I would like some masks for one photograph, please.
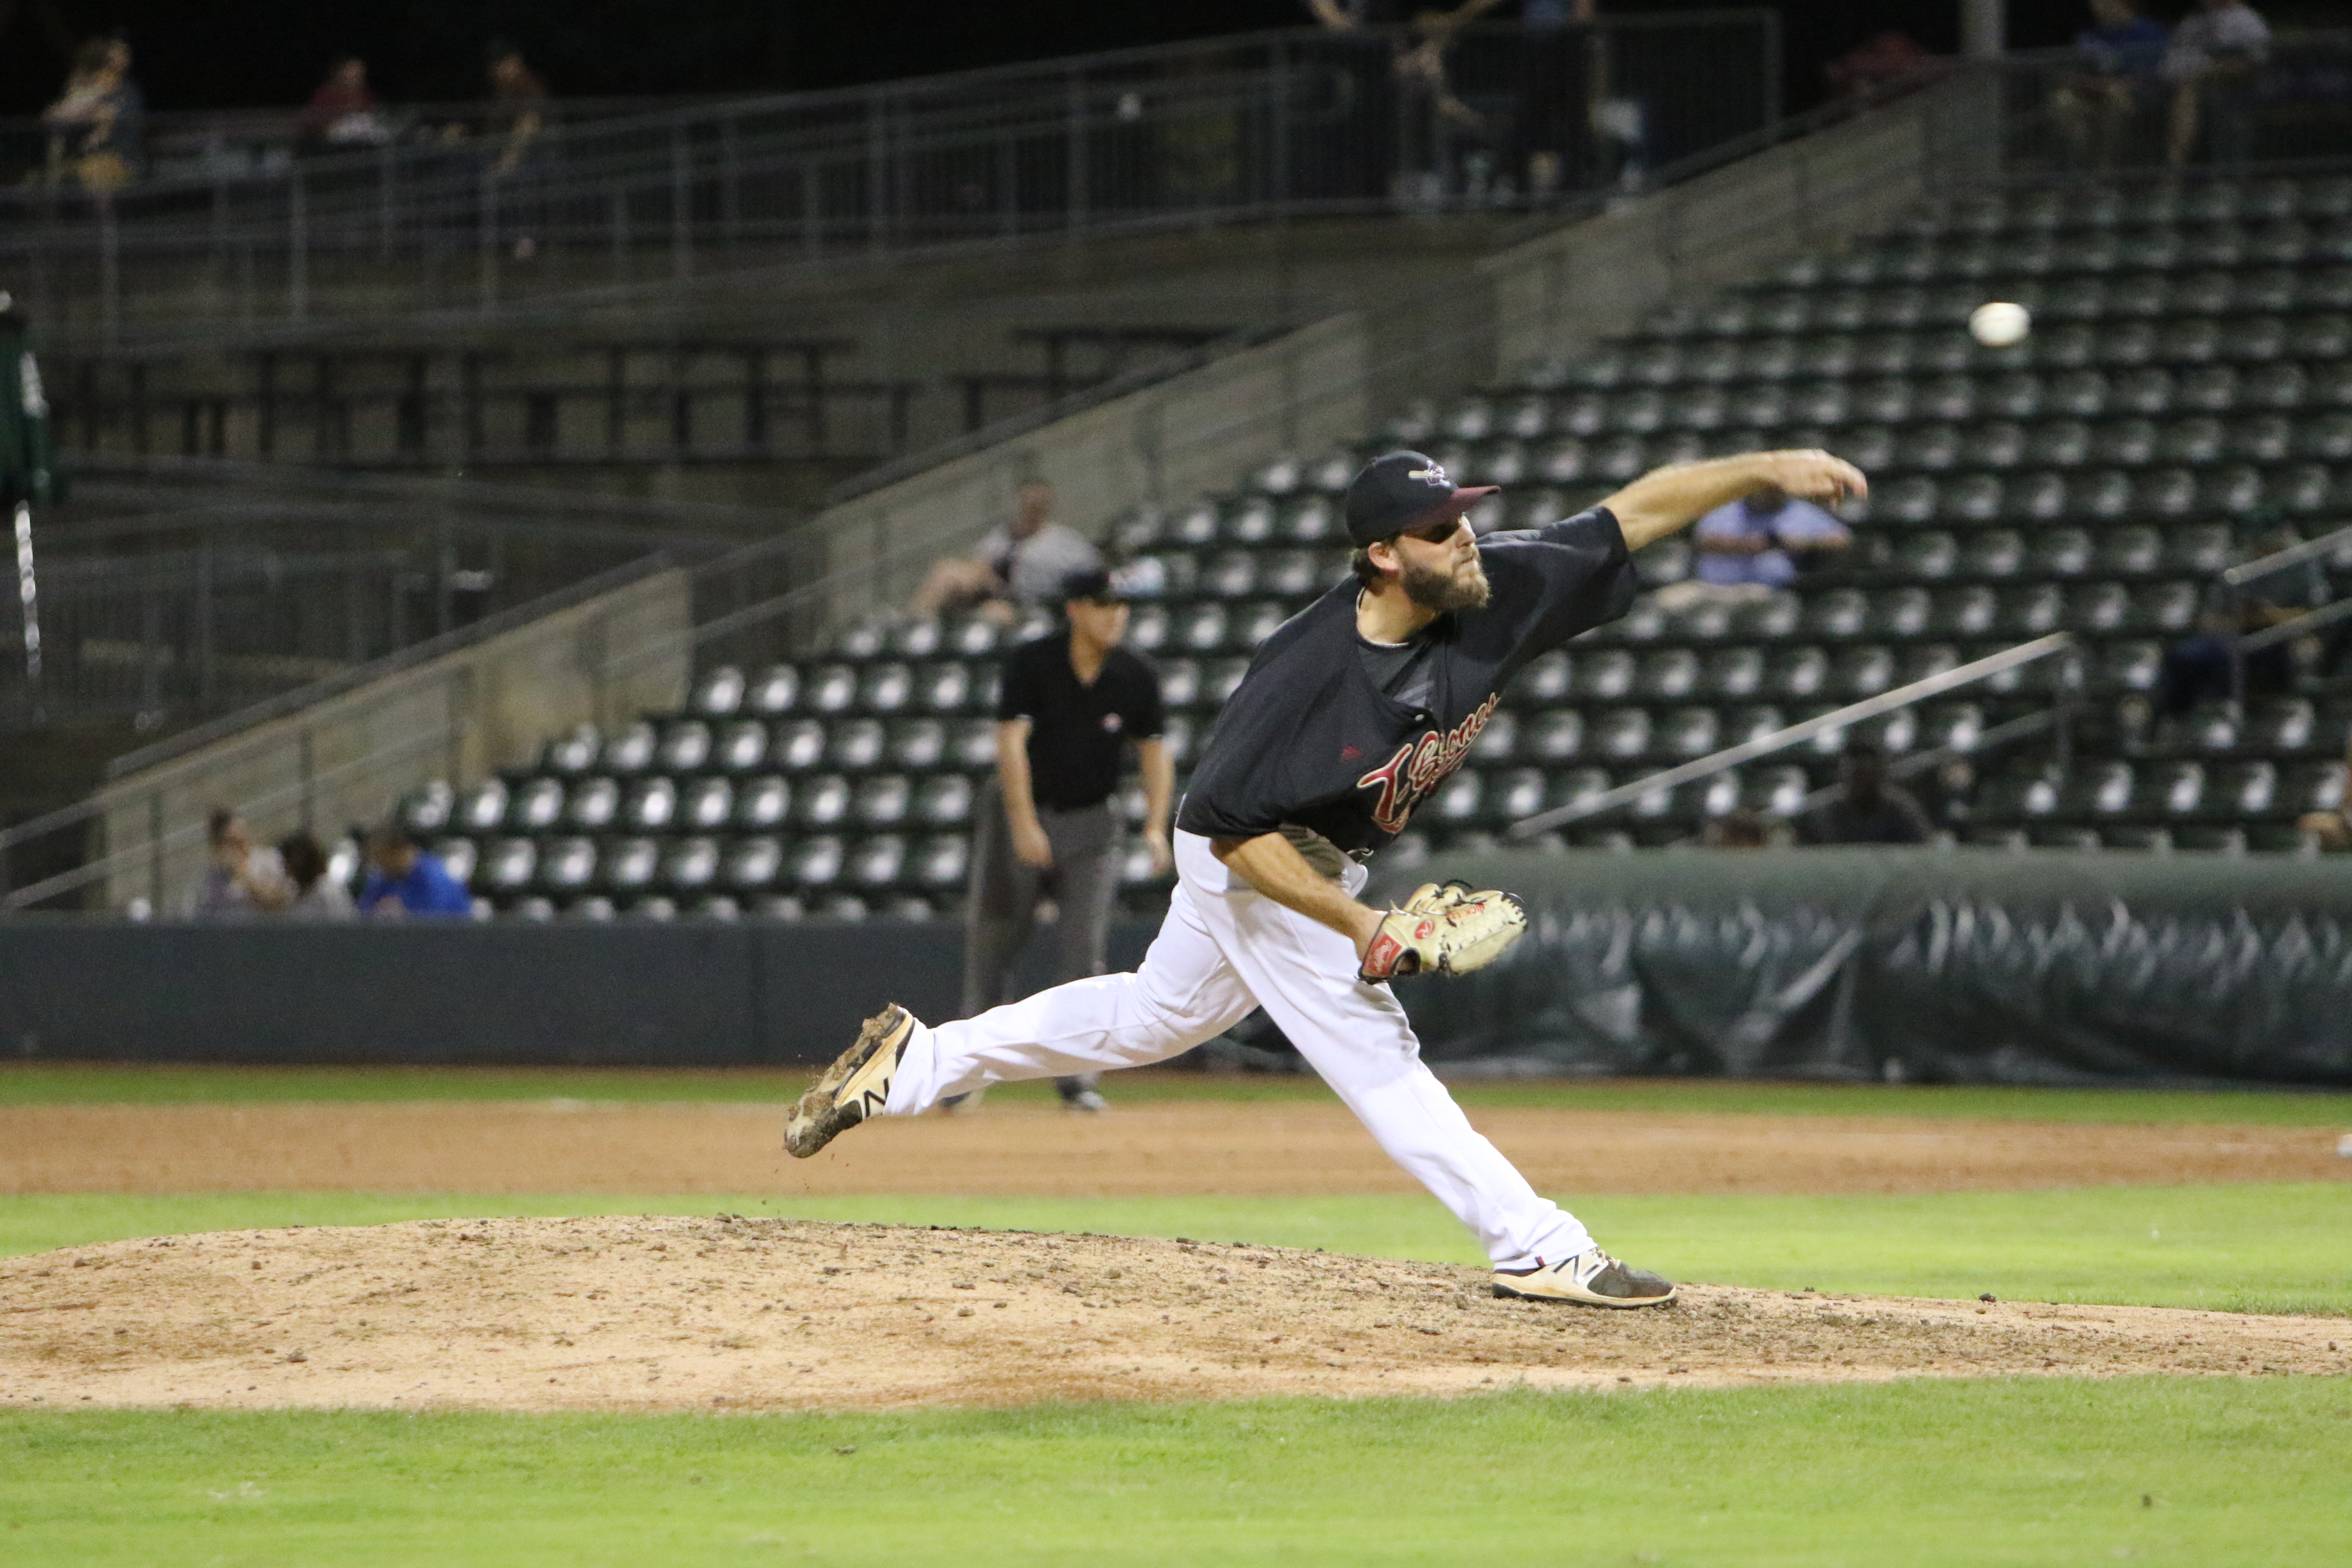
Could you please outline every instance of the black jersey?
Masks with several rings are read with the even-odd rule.
[[[1125,742],[1160,738],[1165,727],[1159,675],[1147,661],[1124,647],[1108,648],[1094,682],[1081,683],[1070,660],[1070,629],[1062,626],[1045,637],[1018,647],[1004,661],[998,716],[1001,721],[1026,719],[1032,722],[1026,746],[1034,800],[1037,805],[1068,810],[1090,807],[1108,798],[1118,784]]]
[[[1177,825],[1206,837],[1250,837],[1292,825],[1312,829],[1345,851],[1376,850],[1403,830],[1412,810],[1459,765],[1498,704],[1500,690],[1525,663],[1573,636],[1625,614],[1637,589],[1628,550],[1614,515],[1599,507],[1543,528],[1489,535],[1479,547],[1492,595],[1485,608],[1441,616],[1423,635],[1433,638],[1427,704],[1411,707],[1381,692],[1362,655],[1355,621],[1359,588],[1352,579],[1335,587],[1267,637],[1227,704],[1191,779]]]

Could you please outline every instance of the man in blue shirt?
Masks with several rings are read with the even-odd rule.
[[[1796,555],[1838,552],[1852,544],[1852,533],[1832,514],[1813,504],[1769,487],[1708,512],[1694,531],[1696,559],[1691,578],[1660,590],[1656,597],[1663,608],[1678,611],[1698,602],[1742,603],[1767,598],[1790,584],[1800,574]]]
[[[2076,167],[2110,168],[2127,158],[2134,129],[2157,94],[2158,74],[2168,49],[2168,35],[2164,25],[2139,15],[2134,0],[2090,0],[2095,25],[2075,37],[2075,70],[2052,93],[2051,109]]]
[[[474,903],[466,888],[453,878],[438,858],[423,850],[405,827],[395,822],[380,826],[370,837],[367,848],[371,869],[358,902],[361,913],[378,918],[469,918]]]

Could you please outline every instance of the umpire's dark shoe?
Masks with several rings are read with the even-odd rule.
[[[1658,1275],[1628,1267],[1596,1247],[1554,1265],[1541,1262],[1526,1269],[1495,1269],[1491,1281],[1496,1297],[1568,1302],[1612,1308],[1632,1308],[1662,1305],[1674,1300],[1676,1288]]]
[[[897,1068],[916,1023],[912,1016],[895,1004],[865,1023],[857,1040],[819,1077],[791,1110],[784,1136],[785,1148],[794,1157],[811,1157],[836,1136],[885,1109]]]

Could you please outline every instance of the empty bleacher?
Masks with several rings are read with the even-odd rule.
[[[2195,631],[2228,566],[2352,520],[2352,175],[2056,184],[1950,196],[1886,234],[1796,262],[1773,279],[1668,310],[1574,363],[1544,364],[1447,407],[1422,406],[1358,447],[1275,463],[1232,494],[1118,523],[1110,542],[1146,588],[1129,635],[1163,670],[1180,776],[1259,639],[1346,570],[1337,495],[1366,454],[1399,444],[1425,447],[1462,480],[1507,486],[1473,518],[1482,531],[1560,517],[1656,464],[1757,447],[1826,446],[1872,474],[1854,548],[1765,603],[1667,610],[1653,600],[1530,667],[1461,772],[1416,816],[1403,856],[1486,842],[1513,822],[2056,629],[2074,634],[2075,650],[1863,726],[1897,763],[1947,746],[1972,754],[1979,776],[1950,818],[1959,843],[2240,851],[2297,847],[2296,816],[2342,799],[2352,691],[2305,658],[2290,690],[2166,716],[2154,701],[2165,647]],[[687,711],[551,742],[540,764],[458,795],[436,787],[402,805],[493,907],[528,914],[945,915],[961,899],[970,812],[992,761],[995,657],[1012,638],[1044,631],[1044,618],[1011,632],[977,619],[861,627],[818,659],[701,675]],[[1543,844],[1675,844],[1738,805],[1784,816],[1831,780],[1843,734],[1585,820]],[[2037,330],[2016,348],[1986,349],[1965,332],[1968,311],[1990,298],[2026,303]],[[1689,574],[1691,549],[1678,539],[1643,552],[1644,582],[1661,587]],[[2352,574],[2351,548],[2315,561],[2321,574]],[[1151,898],[1139,854],[1129,889]]]

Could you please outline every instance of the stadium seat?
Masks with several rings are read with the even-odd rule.
[[[761,830],[774,828],[783,823],[789,816],[792,800],[791,784],[782,777],[772,774],[749,780],[735,795],[733,824],[740,828]]]

